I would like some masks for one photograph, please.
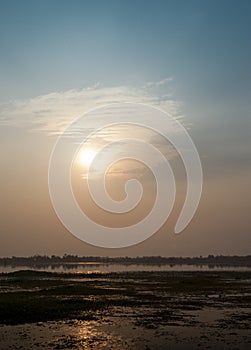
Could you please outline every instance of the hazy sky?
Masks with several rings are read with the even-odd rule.
[[[83,0],[63,1],[28,1],[0,0],[0,93],[1,187],[0,256],[69,253],[84,255],[140,255],[189,256],[213,254],[251,254],[251,218],[250,214],[251,190],[251,115],[251,2],[247,0],[163,1],[92,1]],[[195,217],[180,236],[173,234],[175,223],[184,199],[185,181],[179,161],[167,144],[163,145],[161,140],[155,139],[177,170],[177,195],[175,207],[168,221],[155,235],[138,245],[122,249],[104,249],[91,246],[78,240],[63,227],[53,209],[50,201],[47,180],[49,158],[57,137],[64,128],[78,116],[92,108],[111,102],[122,102],[126,101],[146,103],[160,107],[177,117],[188,130],[200,154],[204,176],[204,183],[201,201]],[[86,209],[91,216],[112,226],[119,226],[137,221],[151,207],[154,190],[154,182],[148,172],[144,180],[148,193],[142,206],[122,218],[115,215],[109,218],[101,212],[96,212],[89,202]],[[131,174],[143,175],[140,166],[129,162],[114,169],[117,173],[110,192],[119,200],[123,197],[123,181]],[[88,197],[80,172],[76,170],[74,174],[76,189],[82,188],[83,192],[75,191],[82,208]],[[98,136],[102,139],[113,135],[109,132]]]

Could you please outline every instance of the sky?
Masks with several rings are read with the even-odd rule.
[[[250,110],[251,92],[251,2],[246,0],[132,1],[111,0],[101,1],[74,0],[34,1],[0,0],[0,137],[1,181],[0,256],[44,254],[65,254],[116,256],[162,255],[167,256],[195,256],[213,254],[250,254],[251,240],[250,236],[251,164]],[[126,248],[99,248],[79,240],[64,227],[58,218],[51,203],[48,186],[48,169],[50,157],[57,138],[70,123],[91,109],[110,103],[128,102],[148,104],[162,109],[178,120],[188,131],[199,153],[203,172],[203,189],[200,203],[193,219],[180,235],[173,234],[174,226],[185,198],[186,180],[179,156],[172,149],[170,145],[143,130],[138,134],[159,147],[176,170],[177,196],[172,213],[160,230],[143,242]],[[140,180],[146,193],[140,206],[128,214],[108,216],[93,205],[87,190],[85,173],[87,165],[76,161],[72,170],[73,188],[81,208],[96,220],[113,227],[132,224],[143,217],[153,204],[155,187],[152,176],[143,165],[128,161],[114,167],[107,182],[112,196],[121,201],[124,195],[124,182],[133,175]],[[107,130],[96,137],[94,151],[103,140],[113,140],[113,135],[124,135],[120,127],[112,131]],[[83,123],[81,131],[86,132],[88,128]],[[120,113],[117,121],[124,121]]]

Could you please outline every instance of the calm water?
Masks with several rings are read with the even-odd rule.
[[[251,271],[251,267],[236,267],[232,266],[226,267],[227,266],[221,267],[216,266],[214,267],[206,265],[174,265],[164,264],[160,265],[140,264],[134,264],[104,263],[84,263],[77,263],[57,264],[42,266],[37,265],[31,266],[9,266],[11,265],[0,266],[0,273],[4,272],[5,273],[12,272],[20,270],[34,270],[51,272],[86,273],[91,273],[95,272],[102,273],[116,272],[137,271]]]

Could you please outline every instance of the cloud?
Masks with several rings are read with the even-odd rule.
[[[173,78],[171,77],[167,77],[169,78],[166,78],[156,82],[147,82],[145,85],[146,88],[153,87],[159,87],[166,84],[167,83],[172,82],[173,80]]]
[[[93,86],[78,90],[72,89],[67,91],[55,92],[35,97],[31,99],[15,100],[5,103],[0,104],[0,125],[6,125],[16,127],[24,127],[30,130],[40,132],[44,132],[48,135],[59,135],[65,129],[68,124],[81,115],[96,107],[110,103],[123,102],[133,102],[144,103],[159,107],[168,112],[176,118],[180,118],[181,103],[167,96],[168,95],[150,93],[146,87],[138,88],[127,86],[103,87],[98,83]],[[146,83],[150,86],[158,86],[163,85],[172,78],[166,78],[159,82],[153,83]]]

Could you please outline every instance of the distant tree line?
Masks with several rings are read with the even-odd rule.
[[[130,264],[134,264],[169,265],[208,265],[213,267],[216,266],[240,266],[251,267],[251,255],[241,256],[208,255],[207,257],[200,256],[198,257],[169,257],[155,256],[127,257],[129,256],[121,257],[112,257],[90,256],[81,256],[66,254],[62,256],[52,255],[51,256],[43,255],[36,255],[29,257],[18,257],[14,256],[10,257],[0,258],[0,265],[13,265],[17,266],[42,265],[65,264],[74,263],[111,263]]]

